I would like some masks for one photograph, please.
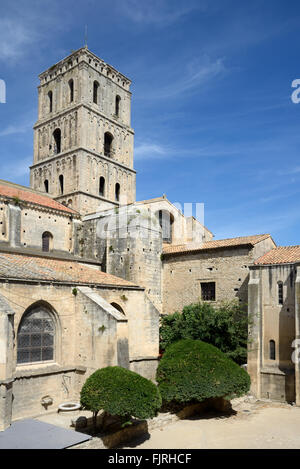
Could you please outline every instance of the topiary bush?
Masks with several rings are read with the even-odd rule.
[[[218,349],[211,345],[198,340],[186,339],[177,342],[169,346],[165,352],[159,364],[156,377],[161,395],[164,403],[187,403],[192,401],[201,402],[208,398],[226,397],[228,398],[241,396],[249,391],[250,387],[250,378],[247,372],[234,362]]]
[[[136,373],[124,368],[117,366],[100,369],[93,373],[86,381],[82,388],[80,396],[80,401],[83,408],[92,411],[95,425],[98,412],[102,410],[114,416],[126,417],[127,421],[130,417],[135,417],[143,419],[151,418],[155,416],[160,408],[162,402],[160,394],[157,387],[149,380]]]

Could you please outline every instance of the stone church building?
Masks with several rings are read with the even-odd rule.
[[[249,370],[256,395],[269,395],[273,399],[294,400],[298,392],[295,380],[299,373],[291,363],[288,348],[299,332],[299,324],[295,320],[299,307],[297,265],[300,260],[300,247],[292,251],[292,257],[282,255],[269,234],[256,235],[215,241],[211,232],[193,217],[187,217],[164,196],[136,202],[136,175],[133,157],[134,132],[131,126],[131,103],[130,80],[84,47],[76,51],[41,74],[38,90],[38,119],[34,127],[34,148],[33,163],[30,169],[30,188],[0,179],[0,430],[4,430],[15,420],[56,411],[62,402],[78,400],[81,387],[89,375],[96,369],[110,365],[121,365],[153,380],[159,356],[159,315],[179,311],[186,305],[200,300],[214,302],[236,299],[247,304],[249,287],[249,312],[260,313],[250,332],[253,339],[249,355]],[[273,305],[277,286],[282,282],[282,303]],[[275,353],[272,358],[264,359],[270,351],[270,341],[274,341]]]

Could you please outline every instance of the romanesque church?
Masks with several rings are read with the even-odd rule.
[[[248,304],[249,312],[255,319],[250,329],[248,368],[252,381],[252,392],[260,397],[300,403],[298,364],[292,358],[294,339],[300,337],[299,322],[300,288],[300,247],[278,247],[268,233],[215,241],[214,235],[194,217],[187,217],[163,195],[149,200],[136,201],[136,175],[133,156],[134,132],[131,126],[131,103],[130,80],[84,47],[76,51],[41,74],[38,90],[38,119],[34,126],[34,148],[33,163],[30,169],[30,188],[0,179],[0,431],[8,427],[12,421],[56,411],[61,403],[79,398],[80,389],[88,376],[96,369],[111,365],[121,365],[154,380],[159,355],[159,315],[180,311],[184,306],[200,300],[215,303],[234,299]]]

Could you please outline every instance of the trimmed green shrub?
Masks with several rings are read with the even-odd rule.
[[[94,422],[99,411],[103,410],[114,416],[127,417],[125,418],[135,417],[145,419],[154,417],[157,413],[161,406],[161,397],[157,387],[149,380],[134,372],[118,366],[101,368],[93,373],[86,381],[81,390],[80,401],[83,408],[93,412]]]
[[[222,352],[212,345],[197,340],[185,339],[177,342],[169,346],[163,356],[158,367],[156,377],[162,398],[165,403],[175,402],[186,403],[193,401],[200,402],[209,398],[224,397],[228,398],[241,396],[249,391],[250,385],[250,378],[247,372],[229,358]]]
[[[223,352],[230,358],[239,364],[246,363],[247,357],[248,324],[252,322],[248,317],[245,306],[236,301],[230,301],[215,306],[205,302],[201,303],[192,304],[183,308],[182,314],[176,313],[162,317],[160,331],[160,348],[163,352],[170,344],[182,339],[187,339],[200,340],[213,345]]]

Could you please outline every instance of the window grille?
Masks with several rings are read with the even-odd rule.
[[[215,282],[207,282],[205,283],[201,283],[201,288],[202,300],[205,301],[215,301]]]
[[[54,345],[55,329],[54,322],[50,314],[45,310],[40,308],[27,314],[22,321],[18,332],[17,341],[17,363],[20,364],[46,361],[54,360]]]

